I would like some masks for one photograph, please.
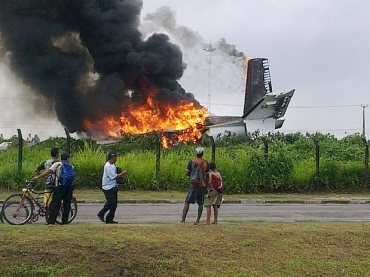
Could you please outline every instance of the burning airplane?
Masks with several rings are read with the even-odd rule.
[[[162,141],[163,147],[168,147],[170,142],[165,133],[175,133],[177,141],[194,142],[199,140],[207,129],[211,135],[225,127],[227,131],[233,124],[237,124],[237,129],[253,122],[267,124],[269,118],[276,120],[282,116],[288,104],[288,94],[279,97],[268,92],[267,71],[265,62],[256,62],[248,75],[248,84],[246,92],[244,114],[237,123],[227,123],[222,128],[218,123],[207,127],[207,122],[213,122],[207,111],[195,98],[193,94],[185,91],[178,82],[186,68],[180,47],[172,43],[166,34],[154,33],[144,40],[139,28],[140,18],[143,2],[139,0],[49,0],[43,1],[23,0],[21,1],[0,1],[0,54],[6,57],[9,67],[23,82],[31,88],[31,92],[41,96],[33,104],[35,112],[49,117],[55,114],[70,133],[86,134],[92,138],[119,137],[125,134],[144,134],[154,132],[163,134]]]
[[[243,116],[227,117],[211,117],[208,119],[207,134],[216,138],[224,135],[227,131],[238,135],[245,136],[247,132],[252,133],[258,130],[263,134],[274,133],[275,129],[281,128],[285,120],[281,119],[284,116],[295,90],[282,93],[273,93],[269,67],[268,60],[264,58],[248,59],[244,107]]]

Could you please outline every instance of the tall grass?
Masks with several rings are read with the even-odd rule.
[[[103,168],[106,158],[106,154],[101,146],[96,146],[92,145],[90,141],[84,141],[84,145],[78,148],[77,153],[72,155],[70,161],[75,167],[76,173],[78,176],[78,185],[85,187],[100,187],[101,177],[103,172]]]
[[[313,181],[314,182],[316,171],[314,158],[309,158],[302,161],[294,164],[292,172],[292,178],[291,180],[293,188],[293,191],[297,192],[301,192],[308,191],[312,188]]]
[[[227,193],[293,192],[304,192],[311,191],[316,183],[315,145],[309,136],[305,137],[301,135],[285,136],[279,135],[268,140],[269,152],[265,153],[264,143],[257,138],[245,142],[229,137],[224,141],[217,142],[215,157],[218,171],[222,174]],[[72,155],[71,162],[75,167],[77,174],[77,187],[96,188],[101,187],[101,179],[107,152],[111,150],[117,151],[120,156],[117,161],[117,165],[124,169],[129,169],[128,182],[124,187],[128,190],[186,190],[188,186],[188,180],[185,174],[185,169],[189,161],[195,157],[194,151],[195,145],[182,145],[178,147],[160,150],[160,157],[156,156],[155,134],[145,137],[141,140],[136,137],[128,137],[118,144],[112,145],[98,145],[90,140],[72,140]],[[339,142],[330,136],[323,136],[320,151],[320,161],[319,182],[321,190],[336,191],[366,189],[363,184],[364,177],[363,148],[358,138],[348,139]],[[62,139],[54,138],[33,147],[23,147],[23,154],[22,169],[18,171],[18,153],[16,144],[8,149],[0,151],[0,187],[18,189],[24,184],[24,180],[33,177],[36,166],[50,157],[50,148],[55,144],[62,152],[64,148]],[[211,161],[211,143],[204,138],[202,145],[205,149],[204,159]]]

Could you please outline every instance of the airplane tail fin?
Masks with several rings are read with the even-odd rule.
[[[272,86],[268,61],[268,59],[264,58],[256,58],[248,60],[247,69],[247,74],[245,94],[243,115],[242,117],[243,119],[247,117],[249,113],[251,113],[261,102],[266,94],[272,92]]]

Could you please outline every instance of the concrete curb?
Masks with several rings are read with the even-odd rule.
[[[226,200],[222,203],[227,204],[247,204],[251,205],[256,204],[317,204],[370,204],[370,199],[320,199],[298,200],[276,200],[254,199],[242,199],[238,200]],[[185,202],[183,199],[161,199],[155,200],[133,199],[126,199],[124,200],[119,200],[118,203],[121,204],[177,204]],[[99,203],[105,203],[105,200],[83,199],[81,200],[77,199],[77,203],[87,203],[85,204],[92,203],[90,204]],[[1,205],[5,200],[0,200]]]
[[[370,204],[370,199],[322,199],[300,200],[275,200],[253,199],[241,199],[239,200],[226,200],[222,203],[227,204],[251,204],[249,205],[256,204]],[[133,199],[127,199],[125,200],[119,200],[118,203],[123,204],[176,204],[183,203],[185,200],[175,199],[161,199],[155,200]],[[105,200],[77,200],[78,203],[105,203]]]

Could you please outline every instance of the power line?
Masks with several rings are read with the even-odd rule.
[[[236,104],[232,104],[218,103],[211,103],[211,105],[216,106],[226,106],[239,107],[243,107],[243,105]],[[203,105],[204,105],[204,102],[199,102]]]
[[[300,108],[304,109],[308,108],[306,109],[313,108],[335,108],[352,107],[360,107],[364,105],[362,104],[352,104],[348,105],[331,105],[315,106],[290,106],[287,108],[291,109]]]
[[[361,107],[365,105],[363,104],[348,104],[344,105],[331,105],[313,106],[289,106],[288,109],[307,109],[324,108],[336,108],[355,107]],[[211,103],[211,105],[226,106],[232,106],[239,107],[243,107],[243,105],[241,104],[234,104],[216,103]],[[199,102],[202,104],[204,104],[204,102]]]

